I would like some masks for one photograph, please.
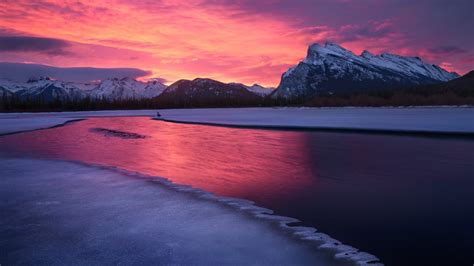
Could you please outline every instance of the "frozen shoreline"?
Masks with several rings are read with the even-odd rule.
[[[156,110],[126,110],[122,111],[118,110],[119,111],[91,111],[69,112],[56,112],[34,113],[0,113],[0,135],[12,134],[27,131],[42,129],[63,125],[64,124],[73,121],[85,119],[89,117],[102,117],[125,116],[147,116],[152,117],[156,114]]]
[[[237,127],[279,129],[314,130],[339,131],[349,131],[371,133],[384,133],[434,135],[474,136],[474,108],[466,107],[427,107],[421,108],[417,107],[407,108],[346,108],[253,108],[231,109],[206,109],[160,110],[162,117],[156,119],[170,122]]]
[[[311,228],[303,227],[288,227],[288,223],[298,221],[291,218],[272,215],[270,210],[258,207],[245,200],[221,197],[186,186],[177,185],[161,178],[148,178],[139,174],[102,167],[93,167],[75,163],[27,159],[2,158],[1,163],[0,207],[7,218],[0,221],[1,247],[7,257],[0,259],[8,264],[44,262],[50,264],[79,264],[102,263],[114,261],[126,264],[134,263],[193,264],[199,265],[212,264],[238,264],[361,265],[378,260],[373,256],[345,245]],[[277,225],[281,230],[274,230]]]
[[[0,135],[51,127],[60,125],[72,120],[85,119],[89,117],[132,116],[142,116],[155,117],[157,110],[163,116],[159,119],[170,122],[239,127],[279,129],[350,131],[383,133],[422,134],[465,136],[474,136],[474,107],[413,107],[405,108],[391,107],[369,108],[353,108],[349,107],[337,108],[232,108],[143,110],[103,111],[67,112],[47,113],[0,113]]]

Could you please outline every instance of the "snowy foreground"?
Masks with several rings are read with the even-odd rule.
[[[8,158],[0,157],[0,205],[2,216],[0,223],[0,262],[5,265],[22,264],[77,265],[118,264],[205,265],[363,265],[375,257],[344,245],[313,229],[300,227],[291,228],[285,225],[295,219],[270,215],[271,211],[254,206],[251,202],[235,199],[217,197],[209,193],[173,184],[161,178],[151,178],[127,172],[66,162]]]
[[[317,129],[392,132],[423,133],[458,134],[474,134],[474,108],[464,107],[415,107],[413,108],[252,108],[230,109],[200,109],[166,110],[160,111],[163,120],[177,122],[210,124],[211,125],[221,125],[266,128]]]
[[[422,133],[457,134],[463,134],[470,135],[474,134],[474,108],[470,107],[415,107],[411,108],[226,108],[204,109],[181,109],[159,110],[162,120],[173,122],[194,123],[217,125],[265,128],[273,128],[343,130],[393,132]],[[24,113],[0,114],[0,135],[23,131],[45,128],[60,125],[66,122],[89,117],[112,116],[147,116],[154,117],[157,110],[132,110],[128,111],[101,111],[79,112],[45,113]]]

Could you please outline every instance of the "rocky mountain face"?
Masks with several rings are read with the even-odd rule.
[[[338,45],[330,43],[324,45],[314,44],[309,47],[306,58],[297,65],[291,68],[283,74],[279,85],[275,91],[271,94],[271,98],[290,101],[299,100],[304,100],[317,95],[330,95],[336,93],[340,93],[369,90],[373,90],[431,84],[449,81],[460,76],[455,73],[451,73],[435,65],[425,63],[418,57],[407,57],[386,53],[375,55],[365,50],[361,55],[356,55],[350,51]]]
[[[210,79],[200,78],[192,80],[179,80],[171,85],[157,98],[158,102],[167,105],[181,107],[215,106],[221,106],[244,105],[254,103],[259,101],[264,97],[251,91],[245,85],[236,83],[230,83],[228,84]]]

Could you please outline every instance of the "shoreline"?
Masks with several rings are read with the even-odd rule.
[[[255,205],[252,201],[236,198],[218,196],[212,193],[186,185],[176,184],[165,178],[161,177],[145,175],[137,172],[133,172],[115,167],[96,164],[90,164],[78,161],[40,159],[27,157],[14,158],[1,156],[7,160],[18,161],[22,165],[30,163],[36,164],[60,165],[70,164],[73,169],[76,167],[89,171],[97,171],[104,172],[106,179],[112,178],[112,182],[123,182],[115,179],[120,176],[130,178],[125,181],[134,185],[144,186],[139,182],[150,183],[159,185],[161,189],[167,189],[179,195],[188,195],[192,196],[194,201],[203,202],[207,202],[211,204],[225,207],[231,209],[234,215],[238,215],[242,213],[249,217],[249,222],[261,221],[279,229],[278,231],[303,244],[312,247],[312,252],[327,254],[337,262],[346,262],[358,265],[383,265],[377,257],[373,255],[344,244],[336,240],[312,227],[296,226],[291,226],[290,224],[300,221],[294,218],[283,216],[275,215],[272,210]],[[52,173],[45,173],[52,176]],[[68,169],[67,173],[71,173]]]
[[[310,131],[313,132],[323,132],[346,133],[369,134],[379,135],[381,134],[385,135],[408,136],[442,138],[463,138],[470,139],[474,138],[474,132],[456,132],[442,131],[438,132],[434,131],[402,130],[378,129],[356,128],[327,127],[309,126],[295,126],[273,125],[232,124],[209,122],[186,121],[154,117],[152,120],[162,121],[170,123],[198,125],[222,127],[246,129],[265,130],[301,131],[306,132]]]

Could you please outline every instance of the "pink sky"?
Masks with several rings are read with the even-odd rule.
[[[462,74],[474,68],[474,51],[472,34],[465,31],[474,28],[472,9],[466,13],[466,8],[472,7],[471,1],[462,0],[447,7],[435,1],[414,4],[409,1],[336,1],[281,1],[275,0],[255,1],[172,0],[154,1],[129,1],[123,0],[101,1],[44,1],[2,0],[0,4],[0,43],[0,61],[11,62],[34,63],[63,67],[89,66],[94,67],[131,67],[151,71],[150,77],[162,77],[170,82],[185,78],[207,77],[227,82],[257,83],[268,86],[277,86],[282,73],[303,58],[310,43],[330,41],[338,43],[358,53],[365,49],[375,53],[389,52],[422,57],[427,62],[439,64],[449,70],[456,71]]]

